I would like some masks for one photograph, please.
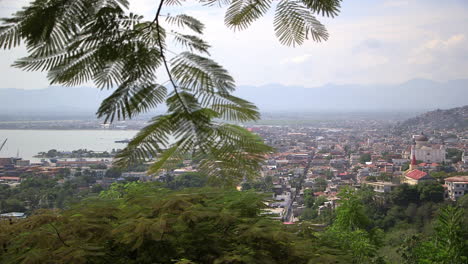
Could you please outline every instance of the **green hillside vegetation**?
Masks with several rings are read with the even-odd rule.
[[[25,220],[13,222],[1,221],[0,226],[1,263],[170,263],[350,263],[350,256],[315,236],[313,229],[306,225],[296,226],[285,226],[278,222],[261,215],[264,197],[253,192],[241,192],[231,189],[207,188],[192,188],[176,191],[160,187],[158,184],[129,183],[124,185],[115,185],[110,190],[102,192],[99,197],[86,199],[66,210],[40,210]]]

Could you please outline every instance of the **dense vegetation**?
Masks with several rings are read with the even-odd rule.
[[[231,189],[191,188],[180,191],[172,191],[155,184],[128,183],[113,186],[110,190],[102,192],[99,197],[87,199],[65,211],[49,210],[38,211],[25,220],[12,223],[5,221],[0,222],[1,263],[266,263],[349,263],[350,257],[314,235],[311,226],[285,226],[278,222],[262,216],[263,197],[253,192],[240,192]]]
[[[317,216],[317,208],[326,201],[323,197],[313,198],[311,191],[307,191],[305,195],[307,209],[302,215],[303,222],[293,226],[286,226],[263,215],[264,201],[268,198],[250,190],[238,191],[231,189],[206,188],[206,176],[195,173],[187,173],[159,183],[145,183],[131,182],[114,184],[107,190],[82,196],[83,201],[69,200],[64,210],[37,210],[26,219],[12,222],[1,221],[0,242],[3,246],[2,263],[41,263],[50,256],[54,256],[54,263],[155,263],[248,263],[461,263],[467,263],[468,219],[468,196],[463,197],[456,203],[444,202],[442,189],[436,184],[415,186],[402,185],[388,195],[378,195],[366,187],[356,191],[344,187],[340,193],[341,202],[337,210],[327,209]],[[250,183],[251,189],[264,189],[267,181]],[[17,189],[27,192],[26,186]],[[323,230],[322,223],[329,225]],[[51,185],[49,191],[57,188]]]
[[[62,169],[58,174],[56,179],[51,179],[46,176],[33,176],[23,175],[22,181],[18,186],[14,187],[4,184],[0,184],[0,213],[13,212],[26,212],[28,213],[41,208],[63,208],[72,201],[77,201],[93,193],[98,193],[102,190],[102,186],[96,185],[91,188],[88,187],[96,182],[96,175],[89,170],[78,171],[75,176],[62,183],[58,183],[57,179],[65,178],[70,176],[70,171],[67,169]]]
[[[319,215],[311,213],[325,202],[306,193],[307,214],[302,219],[329,224],[325,231],[316,231],[308,221],[296,226],[286,226],[263,215],[264,197],[251,191],[236,192],[232,187],[246,179],[243,188],[270,191],[272,181],[253,181],[266,154],[272,151],[259,137],[233,123],[259,120],[259,110],[251,103],[232,95],[235,88],[234,80],[224,68],[209,58],[209,45],[201,37],[205,26],[195,18],[185,14],[167,15],[163,22],[161,11],[168,5],[182,4],[180,0],[158,0],[154,19],[148,20],[130,11],[126,0],[95,1],[91,0],[36,0],[4,21],[0,29],[0,48],[9,49],[25,44],[28,56],[15,61],[15,66],[23,70],[46,71],[52,84],[77,85],[92,82],[101,89],[114,89],[112,95],[104,100],[96,114],[109,122],[128,119],[163,104],[167,105],[167,112],[154,118],[117,156],[117,165],[127,169],[144,161],[152,161],[150,172],[176,167],[187,158],[196,159],[200,174],[181,175],[162,183],[142,183],[132,182],[115,184],[108,190],[81,196],[76,191],[93,183],[93,176],[82,172],[77,179],[59,186],[56,181],[45,179],[25,179],[16,190],[1,186],[2,206],[5,210],[26,208],[34,212],[26,219],[15,221],[0,221],[0,263],[311,263],[386,263],[467,263],[467,197],[462,198],[458,204],[444,204],[441,187],[435,185],[401,186],[388,196],[376,196],[369,188],[356,191],[349,189],[340,190],[341,204],[335,211],[330,208]],[[306,39],[327,40],[328,32],[316,18],[317,14],[333,17],[339,13],[340,0],[283,0],[274,5],[269,1],[234,1],[200,0],[200,4],[228,6],[225,18],[226,26],[236,29],[243,29],[268,12],[269,8],[275,7],[274,30],[280,42],[292,46],[302,44]],[[170,37],[183,51],[173,56],[167,44]],[[444,117],[440,123],[466,128],[466,119],[455,123]],[[118,178],[122,169],[109,169],[107,176]],[[219,188],[198,188],[208,183]],[[59,197],[83,198],[79,202]],[[370,155],[362,155],[362,161],[370,160]],[[162,71],[166,74],[162,77],[157,75]],[[223,119],[232,123],[219,123]]]

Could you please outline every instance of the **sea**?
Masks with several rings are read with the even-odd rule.
[[[115,141],[123,140],[132,138],[137,134],[138,130],[0,130],[0,147],[6,139],[8,139],[2,150],[0,150],[0,157],[19,157],[36,163],[41,159],[33,157],[40,152],[46,152],[51,149],[55,149],[61,151],[70,151],[80,149],[86,149],[96,151],[110,151],[124,148],[127,145],[123,143],[116,143]]]

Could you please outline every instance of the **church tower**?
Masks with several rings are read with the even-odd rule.
[[[412,146],[411,149],[411,162],[409,167],[409,171],[415,170],[417,167],[417,163],[416,156],[414,150],[414,146]]]

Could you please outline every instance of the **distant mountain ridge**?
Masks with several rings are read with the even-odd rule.
[[[365,111],[386,110],[390,111],[401,110],[422,110],[426,111],[440,108],[444,109],[462,106],[468,104],[468,79],[456,80],[445,82],[438,82],[422,79],[416,79],[401,84],[393,85],[342,85],[328,84],[317,88],[289,87],[275,84],[258,87],[254,87],[240,86],[236,92],[237,95],[253,102],[263,111],[314,110],[349,111]]]
[[[12,89],[0,89],[0,111],[2,115],[16,115],[39,114],[70,114],[77,115],[82,114],[87,115],[95,113],[101,101],[110,95],[111,91],[101,91],[95,88],[85,87],[58,87],[52,86],[47,88],[34,90]]]
[[[297,86],[286,86],[278,84],[271,84],[258,87],[250,86],[239,86],[235,94],[256,104],[261,111],[275,112],[286,111],[380,111],[430,110],[438,108],[451,108],[466,105],[468,96],[468,79],[456,80],[445,82],[438,82],[422,79],[416,79],[401,84],[393,85],[341,85],[329,84],[314,88],[308,88]],[[51,114],[58,113],[64,115],[75,115],[79,114],[94,115],[101,101],[109,95],[111,91],[87,87],[72,88],[68,87],[50,87],[45,89],[35,90],[7,89],[0,89],[0,115],[6,116],[15,115],[40,114]]]
[[[434,129],[468,129],[468,105],[464,106],[445,110],[436,109],[438,110],[428,112],[413,118],[408,119],[400,124],[399,127],[403,129],[409,129],[413,131],[430,131]]]

